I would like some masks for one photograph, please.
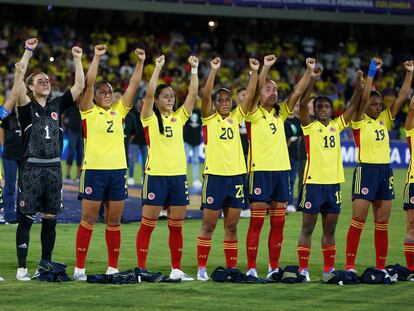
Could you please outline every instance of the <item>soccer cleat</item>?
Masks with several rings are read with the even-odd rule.
[[[272,279],[272,275],[275,274],[277,274],[279,272],[279,268],[271,269],[269,265],[269,270],[266,277],[269,281],[270,280]]]
[[[78,268],[75,267],[75,268],[74,272],[73,277],[75,281],[86,281],[87,279],[86,273],[85,272],[85,268],[82,269]]]
[[[258,276],[256,268],[251,268],[246,272],[246,276],[253,276],[257,278],[258,278]]]
[[[305,278],[304,282],[310,282],[310,275],[308,269],[303,269],[299,271],[300,274],[305,277]]]
[[[30,281],[31,279],[29,274],[27,268],[18,268],[17,271],[16,275],[16,279],[20,281]]]
[[[199,268],[198,271],[197,276],[197,280],[202,281],[208,281],[209,279],[206,268]]]
[[[172,269],[171,273],[170,274],[170,278],[174,280],[178,280],[180,279],[182,281],[192,281],[195,279],[193,278],[182,271],[183,270],[177,269]]]
[[[130,186],[136,185],[135,184],[135,182],[133,177],[129,177],[127,181],[127,185]]]
[[[243,218],[249,218],[251,217],[251,213],[250,209],[245,209],[247,210],[241,210],[240,217]]]
[[[330,274],[334,272],[335,270],[336,269],[332,268],[327,272],[323,272],[323,276],[321,277],[325,277],[325,276]]]
[[[117,268],[109,267],[108,266],[106,273],[104,274],[109,275],[115,274],[120,272],[119,271]]]

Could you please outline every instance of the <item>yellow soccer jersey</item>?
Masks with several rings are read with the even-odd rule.
[[[375,120],[364,114],[364,119],[356,122],[352,120],[351,124],[353,131],[354,139],[357,150],[357,159],[358,163],[383,164],[390,164],[390,148],[388,131],[386,125],[393,120],[390,109],[383,110],[376,120]]]
[[[345,122],[342,116],[330,121],[327,127],[318,121],[314,121],[308,125],[302,127],[304,135],[307,158],[304,174],[303,184],[335,184],[344,182],[344,172],[341,153],[340,142],[340,133],[344,128],[348,126]]]
[[[187,172],[187,168],[183,137],[183,128],[190,115],[184,108],[182,105],[178,110],[170,114],[168,117],[162,116],[164,130],[164,134],[160,134],[157,117],[154,112],[148,119],[141,119],[143,125],[145,136],[148,146],[148,155],[145,168],[145,173],[149,175],[160,176],[168,176],[185,175]]]
[[[80,112],[81,116],[85,140],[84,155],[84,159],[82,169],[98,169],[102,170],[123,169],[127,168],[124,141],[124,136],[123,121],[130,109],[125,106],[122,98],[106,110],[96,105],[90,110]]]
[[[410,161],[408,171],[407,170],[406,184],[413,183],[414,183],[414,177],[413,158],[413,154],[414,132],[414,127],[413,129],[407,130],[405,130],[406,134],[407,141],[410,153]]]
[[[254,171],[276,171],[289,170],[291,169],[284,127],[284,122],[288,116],[292,114],[285,102],[281,104],[279,113],[277,116],[274,108],[269,112],[262,107],[259,106],[257,110],[246,117],[246,125],[249,141],[249,147],[248,168],[249,172]]]
[[[234,110],[230,112],[229,116],[223,119],[217,111],[212,115],[206,118],[202,118],[204,143],[205,145],[205,161],[204,174],[209,174],[225,176],[232,176],[246,173],[246,167],[240,138],[239,127],[245,116],[238,105]]]

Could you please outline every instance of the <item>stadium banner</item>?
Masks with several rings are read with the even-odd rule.
[[[414,0],[236,0],[232,1],[226,0],[211,0],[207,1],[197,0],[184,0],[183,3],[195,3],[204,4],[206,3],[224,5],[230,5],[256,7],[271,8],[305,9],[330,10],[336,11],[363,12],[377,13],[398,14],[414,14]]]

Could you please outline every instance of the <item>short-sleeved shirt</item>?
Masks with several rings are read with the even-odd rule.
[[[406,133],[406,137],[410,153],[410,161],[407,173],[406,182],[406,184],[414,183],[414,174],[413,159],[414,137],[414,127],[413,129],[407,130],[405,130]]]
[[[280,105],[280,110],[277,115],[274,108],[269,112],[260,105],[257,110],[246,116],[246,125],[249,141],[249,146],[248,167],[249,171],[279,171],[290,170],[290,163],[284,127],[284,122],[288,116],[292,114],[285,102]]]
[[[19,121],[22,129],[23,147],[23,159],[32,158],[48,160],[60,158],[63,143],[63,131],[61,127],[60,117],[64,110],[73,105],[73,98],[70,90],[67,90],[63,95],[47,102],[43,108],[40,104],[33,100],[26,105],[18,107]],[[61,163],[59,159],[56,163]]]
[[[203,130],[203,135],[205,147],[205,161],[204,174],[209,174],[225,176],[230,176],[244,174],[246,173],[246,166],[244,158],[240,136],[239,127],[245,116],[239,106],[230,112],[228,116],[224,118],[217,112],[206,118],[202,118]]]
[[[394,119],[389,108],[383,111],[382,111],[377,119],[373,119],[364,113],[364,119],[360,121],[352,121],[351,124],[353,131],[354,139],[357,150],[357,159],[358,163],[381,164],[390,164],[390,148],[388,131],[386,125]]]
[[[131,108],[126,106],[122,98],[121,98],[107,110],[95,105],[90,109],[86,111],[80,111],[81,115],[84,138],[85,152],[82,169],[93,169],[108,170],[123,169],[127,168],[124,141],[124,132],[123,123],[126,116]]]
[[[183,128],[189,117],[189,113],[185,110],[184,106],[182,106],[174,112],[173,112],[168,116],[161,115],[164,129],[164,134],[160,133],[157,116],[154,112],[150,117],[143,119],[142,117],[141,119],[148,148],[148,155],[145,167],[145,174],[156,176],[167,176],[186,175],[187,171],[187,167],[183,136]]]
[[[314,121],[306,126],[302,126],[302,128],[304,135],[307,158],[304,174],[303,184],[336,184],[344,182],[344,172],[341,153],[340,142],[340,133],[347,125],[342,115],[339,117],[331,120],[327,126],[318,121]]]

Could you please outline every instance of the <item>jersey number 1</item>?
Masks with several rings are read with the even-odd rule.
[[[49,127],[47,126],[45,126],[45,133],[46,131],[45,139],[50,139],[51,138],[49,134]]]

